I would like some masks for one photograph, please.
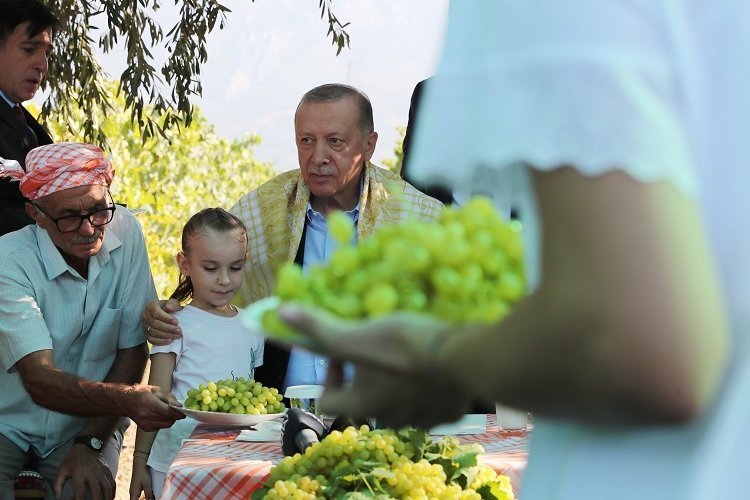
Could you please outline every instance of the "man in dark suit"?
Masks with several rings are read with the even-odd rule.
[[[415,182],[410,174],[409,167],[411,159],[410,151],[411,149],[411,143],[414,131],[417,113],[423,89],[429,79],[421,81],[416,85],[411,98],[407,126],[402,145],[402,165],[400,173],[403,179],[421,191],[447,205],[453,203],[453,197],[451,192],[443,187],[439,186],[428,186]]]
[[[47,59],[52,49],[52,39],[59,20],[39,0],[0,0],[0,79],[0,158],[17,161],[24,168],[26,154],[32,149],[40,145],[50,144],[52,140],[49,135],[20,103],[33,99],[48,69]],[[24,209],[25,200],[21,194],[17,182],[12,183],[5,177],[0,182],[0,235],[19,229],[33,222]]]

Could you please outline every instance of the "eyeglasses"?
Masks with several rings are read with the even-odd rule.
[[[109,191],[108,194],[111,206],[93,211],[82,215],[74,215],[55,218],[49,214],[37,204],[33,202],[30,203],[39,210],[46,216],[55,223],[58,229],[62,233],[67,233],[77,231],[80,227],[85,219],[94,227],[100,227],[105,225],[112,221],[116,207]]]

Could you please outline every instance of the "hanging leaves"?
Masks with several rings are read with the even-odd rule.
[[[126,67],[120,75],[112,75],[120,81],[116,96],[123,96],[131,124],[138,128],[144,142],[157,135],[167,140],[166,131],[192,123],[194,111],[193,99],[202,94],[201,69],[208,59],[207,36],[217,28],[222,29],[226,26],[231,10],[217,0],[174,0],[177,12],[174,24],[165,31],[155,16],[161,7],[160,0],[43,0],[59,18],[61,23],[49,65],[49,73],[44,84],[49,96],[42,108],[42,117],[53,116],[63,123],[70,121],[78,107],[89,117],[113,111],[112,96],[105,91],[104,82],[108,78],[97,59],[97,50],[106,54],[120,47],[125,49]],[[320,0],[321,18],[327,16],[329,27],[328,34],[339,52],[350,43],[345,28],[350,23],[342,24],[331,10],[331,0]],[[90,118],[81,123],[86,141],[107,148],[107,136],[99,123]]]

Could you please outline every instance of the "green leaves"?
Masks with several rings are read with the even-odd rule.
[[[165,34],[155,15],[161,6],[158,0],[43,0],[61,20],[60,30],[56,35],[53,53],[49,62],[49,73],[43,84],[49,95],[42,109],[42,118],[53,116],[62,123],[73,121],[85,140],[106,148],[108,137],[101,123],[89,117],[110,113],[114,105],[113,97],[105,88],[107,77],[97,60],[96,52],[124,51],[126,65],[119,77],[119,84],[116,95],[123,98],[131,122],[139,131],[144,142],[153,137],[169,138],[168,131],[193,122],[195,110],[191,100],[202,94],[201,71],[209,56],[207,37],[217,27],[222,30],[227,24],[231,10],[217,0],[174,0],[177,19]],[[338,53],[350,43],[345,28],[350,23],[342,24],[330,10],[331,0],[320,0],[321,18],[327,13],[330,35]],[[78,108],[83,111],[84,121],[74,119]]]
[[[349,47],[350,38],[345,29],[350,23],[341,24],[341,23],[333,13],[331,10],[331,6],[332,0],[319,0],[319,7],[321,11],[321,19],[327,14],[329,27],[327,34],[331,36],[333,45],[337,47],[337,56],[345,46]]]
[[[403,162],[403,143],[406,127],[396,127],[398,134],[397,142],[394,148],[394,157],[381,159],[381,166],[388,169],[390,171],[398,174],[401,170]]]
[[[261,141],[258,136],[248,135],[232,141],[220,138],[198,109],[194,110],[193,121],[189,125],[178,119],[174,128],[163,130],[164,138],[148,134],[132,124],[125,98],[116,95],[117,83],[105,81],[101,89],[109,104],[108,112],[99,111],[89,115],[84,105],[77,105],[82,99],[80,91],[70,95],[68,118],[62,118],[56,112],[45,122],[54,138],[75,141],[86,141],[91,126],[97,128],[109,138],[104,151],[112,157],[116,172],[112,192],[116,201],[144,211],[138,217],[143,229],[158,293],[162,297],[169,296],[177,284],[178,272],[173,256],[180,250],[180,241],[183,225],[193,213],[208,206],[220,206],[228,209],[243,195],[275,175],[276,171],[270,164],[257,161],[252,150]],[[142,112],[157,124],[163,122],[168,114],[159,112],[154,106],[146,106]]]

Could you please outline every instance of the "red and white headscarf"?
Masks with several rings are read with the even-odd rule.
[[[92,145],[83,143],[63,142],[38,147],[30,151],[26,157],[26,171],[23,170],[17,162],[4,162],[0,168],[0,176],[10,177],[20,181],[20,188],[22,195],[31,201],[63,190],[81,186],[94,185],[102,185],[109,186],[114,176],[115,171],[109,159],[105,157],[101,149]]]

